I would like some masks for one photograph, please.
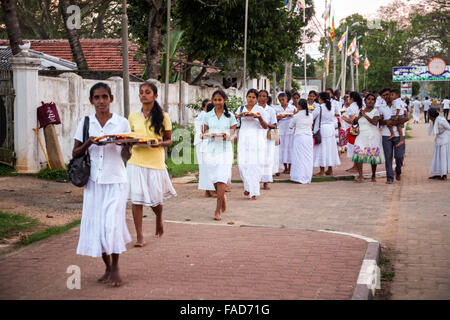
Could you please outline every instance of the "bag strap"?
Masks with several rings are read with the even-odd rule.
[[[238,130],[241,126],[241,117],[239,117],[238,120],[238,124],[237,128]],[[244,106],[241,106],[239,109],[238,114],[241,113],[242,113]]]
[[[86,116],[84,121],[83,132],[83,143],[85,143],[89,138],[89,118],[90,117]]]
[[[319,125],[319,131],[321,127],[321,122],[322,110],[322,106],[320,106],[320,110]]]

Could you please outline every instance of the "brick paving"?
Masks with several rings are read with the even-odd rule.
[[[169,221],[186,221],[212,224],[208,226],[195,226],[166,223],[166,233],[161,240],[150,240],[153,229],[153,213],[145,208],[145,229],[151,244],[142,251],[133,248],[123,256],[124,278],[127,282],[121,290],[124,298],[129,297],[139,281],[143,281],[154,290],[151,297],[167,298],[168,286],[161,283],[176,276],[171,272],[165,273],[166,277],[153,277],[162,264],[175,266],[182,263],[181,255],[176,248],[190,248],[189,259],[195,257],[206,266],[202,275],[212,283],[212,273],[224,284],[227,280],[236,278],[246,284],[229,290],[232,294],[224,298],[244,297],[259,298],[255,291],[250,295],[235,293],[259,287],[259,283],[267,279],[281,294],[295,294],[282,287],[283,275],[293,276],[296,269],[293,264],[284,263],[288,268],[280,267],[278,276],[275,271],[252,254],[262,247],[248,244],[271,239],[265,232],[276,234],[284,241],[291,240],[289,246],[283,246],[278,257],[270,250],[262,255],[271,261],[293,261],[302,268],[309,260],[295,260],[306,252],[306,247],[300,247],[312,236],[326,237],[327,233],[317,233],[298,230],[290,230],[296,228],[315,230],[326,229],[358,234],[376,239],[393,254],[389,257],[395,269],[395,276],[391,287],[392,299],[450,299],[450,293],[450,209],[449,205],[450,181],[427,180],[434,146],[432,137],[426,134],[427,124],[411,124],[413,138],[407,141],[405,164],[402,180],[391,185],[385,185],[385,178],[379,178],[376,183],[368,182],[357,184],[351,181],[324,182],[307,185],[284,183],[272,184],[272,190],[262,190],[262,196],[256,201],[250,201],[242,195],[243,187],[240,183],[233,184],[233,192],[227,193],[229,210],[218,223],[212,219],[215,206],[215,198],[204,198],[196,184],[174,184],[179,197],[166,202],[164,206],[164,220]],[[68,264],[78,264],[88,274],[82,285],[84,290],[102,272],[100,260],[75,256],[76,229],[67,233],[70,245],[60,241],[65,235],[41,244],[37,244],[11,256],[0,258],[0,281],[6,277],[9,281],[1,281],[0,292],[20,292],[31,280],[18,275],[19,266],[25,266],[27,271],[39,268],[41,277],[50,283],[38,293],[43,297],[52,294],[46,288],[65,287],[65,269]],[[67,246],[67,250],[58,250],[58,257],[65,262],[57,269],[58,261],[54,259],[53,274],[42,272],[46,266],[32,263],[41,259],[33,253],[42,245],[45,249],[43,256],[52,259],[51,252],[47,249]],[[253,267],[241,273],[232,262],[220,269],[221,253],[228,256],[238,254],[241,249],[246,261],[252,261]],[[218,294],[216,286],[209,293],[194,283],[189,292],[197,292],[195,297],[180,292],[170,297],[201,299],[210,294]],[[335,297],[350,297],[341,285],[335,293],[330,293],[333,286],[322,280],[323,291]],[[317,298],[317,287],[308,296],[299,285],[296,298]],[[312,272],[307,284],[319,282],[318,269],[310,265]],[[240,225],[260,225],[285,228],[235,228]],[[97,291],[109,290],[100,285],[94,284],[91,297],[97,297]],[[132,257],[138,251],[138,257],[149,255],[144,265]],[[361,257],[346,260],[360,263],[364,250],[359,249]],[[261,279],[253,278],[254,283],[247,282],[256,271]],[[331,243],[339,244],[340,239],[355,239],[340,236]],[[134,269],[138,269],[147,277],[136,276]],[[239,250],[233,246],[236,238],[241,246]],[[258,265],[266,266],[270,271],[259,270]],[[107,299],[120,291],[109,291]],[[325,254],[319,256],[321,261],[328,261]],[[14,270],[14,277],[9,273],[5,274],[5,270]],[[202,280],[198,273],[195,278],[190,272],[189,277]],[[149,298],[137,289],[138,296]],[[201,255],[196,245],[207,254]],[[327,250],[341,250],[330,246]],[[357,254],[351,250],[345,250],[349,254]],[[159,254],[157,262],[151,258]],[[57,273],[59,281],[52,281]],[[324,269],[329,262],[320,264]],[[261,294],[268,294],[267,290],[261,290]],[[234,277],[226,277],[231,271]],[[251,235],[255,236],[252,241],[248,240]],[[146,269],[147,262],[153,266]],[[207,246],[221,249],[213,250]]]
[[[130,248],[120,258],[121,274],[124,281],[122,288],[113,288],[108,285],[97,283],[96,279],[104,273],[103,262],[99,259],[75,255],[79,228],[73,229],[63,235],[33,245],[0,260],[0,299],[187,299],[191,300],[216,299],[351,299],[367,244],[364,240],[327,233],[299,230],[166,223],[166,234],[160,239],[151,237],[154,226],[153,222],[146,222],[144,226],[148,244],[145,248]],[[65,272],[69,265],[78,265],[81,271],[81,289],[68,290],[65,283],[70,275]],[[131,221],[129,227],[131,231],[133,226]]]

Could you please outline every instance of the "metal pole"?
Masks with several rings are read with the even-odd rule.
[[[285,91],[288,90],[290,91],[292,86],[291,87],[292,79],[292,63],[291,61],[287,61],[285,64],[285,68],[284,85],[284,89]],[[288,11],[291,12],[292,8],[292,0],[289,0],[288,3]]]
[[[354,63],[353,56],[351,56],[350,59],[351,75],[351,86],[353,92],[355,90],[354,75]]]
[[[124,113],[124,118],[128,118],[130,112],[129,91],[129,66],[128,43],[128,26],[127,9],[127,5],[126,0],[123,0],[123,5],[122,28],[122,36],[123,58],[123,91]]]
[[[323,79],[323,86],[322,91],[325,91],[326,85],[326,67],[327,43],[327,39],[326,24],[327,20],[325,18],[324,25],[324,37],[325,41],[324,50],[324,62]],[[325,0],[325,11],[327,8],[327,0]]]
[[[359,92],[359,63],[357,66],[355,63],[356,71],[356,91]]]
[[[248,0],[246,0],[245,7],[245,21],[244,40],[244,60],[243,80],[243,99],[245,103],[245,97],[247,89],[246,76],[246,69],[247,49],[247,39],[248,19]]]
[[[334,90],[338,89],[336,87],[336,41],[334,41],[332,42],[333,50],[333,81],[332,85],[333,89]]]
[[[346,75],[347,51],[348,42],[349,36],[348,31],[349,31],[347,26],[347,37],[345,45],[345,48],[343,48],[344,52],[343,51],[344,57],[344,63],[342,83],[343,83],[343,94],[345,94],[346,86]]]
[[[165,81],[165,88],[164,92],[165,96],[164,105],[164,111],[168,112],[168,102],[169,82],[169,67],[170,59],[169,61],[170,43],[170,32],[171,34],[170,25],[171,5],[171,0],[167,0],[167,32],[166,53],[166,60]]]
[[[303,34],[304,42],[304,86],[305,86],[304,90],[306,98],[307,98],[308,93],[307,92],[307,63],[306,44],[306,26],[305,24],[304,30],[304,36]],[[305,6],[303,9],[303,17],[304,23],[306,23],[306,4],[305,2]]]
[[[272,105],[275,105],[276,103],[276,98],[277,88],[276,90],[277,85],[276,72],[273,72],[273,94]]]

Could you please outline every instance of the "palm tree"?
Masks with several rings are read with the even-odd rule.
[[[70,17],[67,12],[67,8],[71,5],[69,0],[60,0],[59,5],[60,3],[60,9],[64,23],[67,33],[69,42],[74,60],[79,70],[87,70],[88,68],[79,39],[77,31],[75,28],[70,29],[67,25],[67,22]]]
[[[23,44],[22,39],[21,31],[20,30],[19,23],[16,10],[16,0],[1,0],[1,7],[3,14],[3,18],[6,25],[7,32],[10,43],[10,45],[13,55],[18,54],[21,50],[19,47],[19,45]]]

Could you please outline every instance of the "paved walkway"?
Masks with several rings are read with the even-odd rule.
[[[351,181],[324,182],[307,185],[284,183],[273,184],[271,191],[262,191],[262,196],[256,201],[249,201],[242,194],[242,184],[233,184],[233,191],[227,194],[229,201],[229,211],[219,223],[212,220],[215,204],[215,198],[204,198],[195,184],[175,184],[178,198],[165,202],[163,218],[167,221],[190,222],[198,225],[191,225],[166,222],[166,232],[162,239],[153,239],[153,214],[146,209],[145,230],[149,245],[143,249],[131,248],[121,259],[125,284],[121,289],[110,289],[94,282],[102,272],[100,260],[75,255],[78,228],[45,242],[38,243],[6,257],[0,257],[0,297],[31,298],[130,298],[205,299],[212,298],[261,299],[300,299],[305,298],[346,299],[350,298],[366,246],[365,242],[350,237],[295,229],[322,230],[326,229],[358,234],[376,239],[391,252],[390,258],[396,270],[391,290],[393,299],[450,299],[450,241],[449,204],[450,182],[427,180],[433,149],[433,139],[426,135],[426,125],[413,125],[412,139],[407,141],[407,150],[403,180],[392,185],[385,185],[385,178],[378,178],[378,182],[357,184]],[[71,263],[82,267],[82,291],[73,291],[65,289],[66,269]],[[273,228],[237,227],[242,225],[262,225]],[[130,220],[130,231],[134,231]]]

